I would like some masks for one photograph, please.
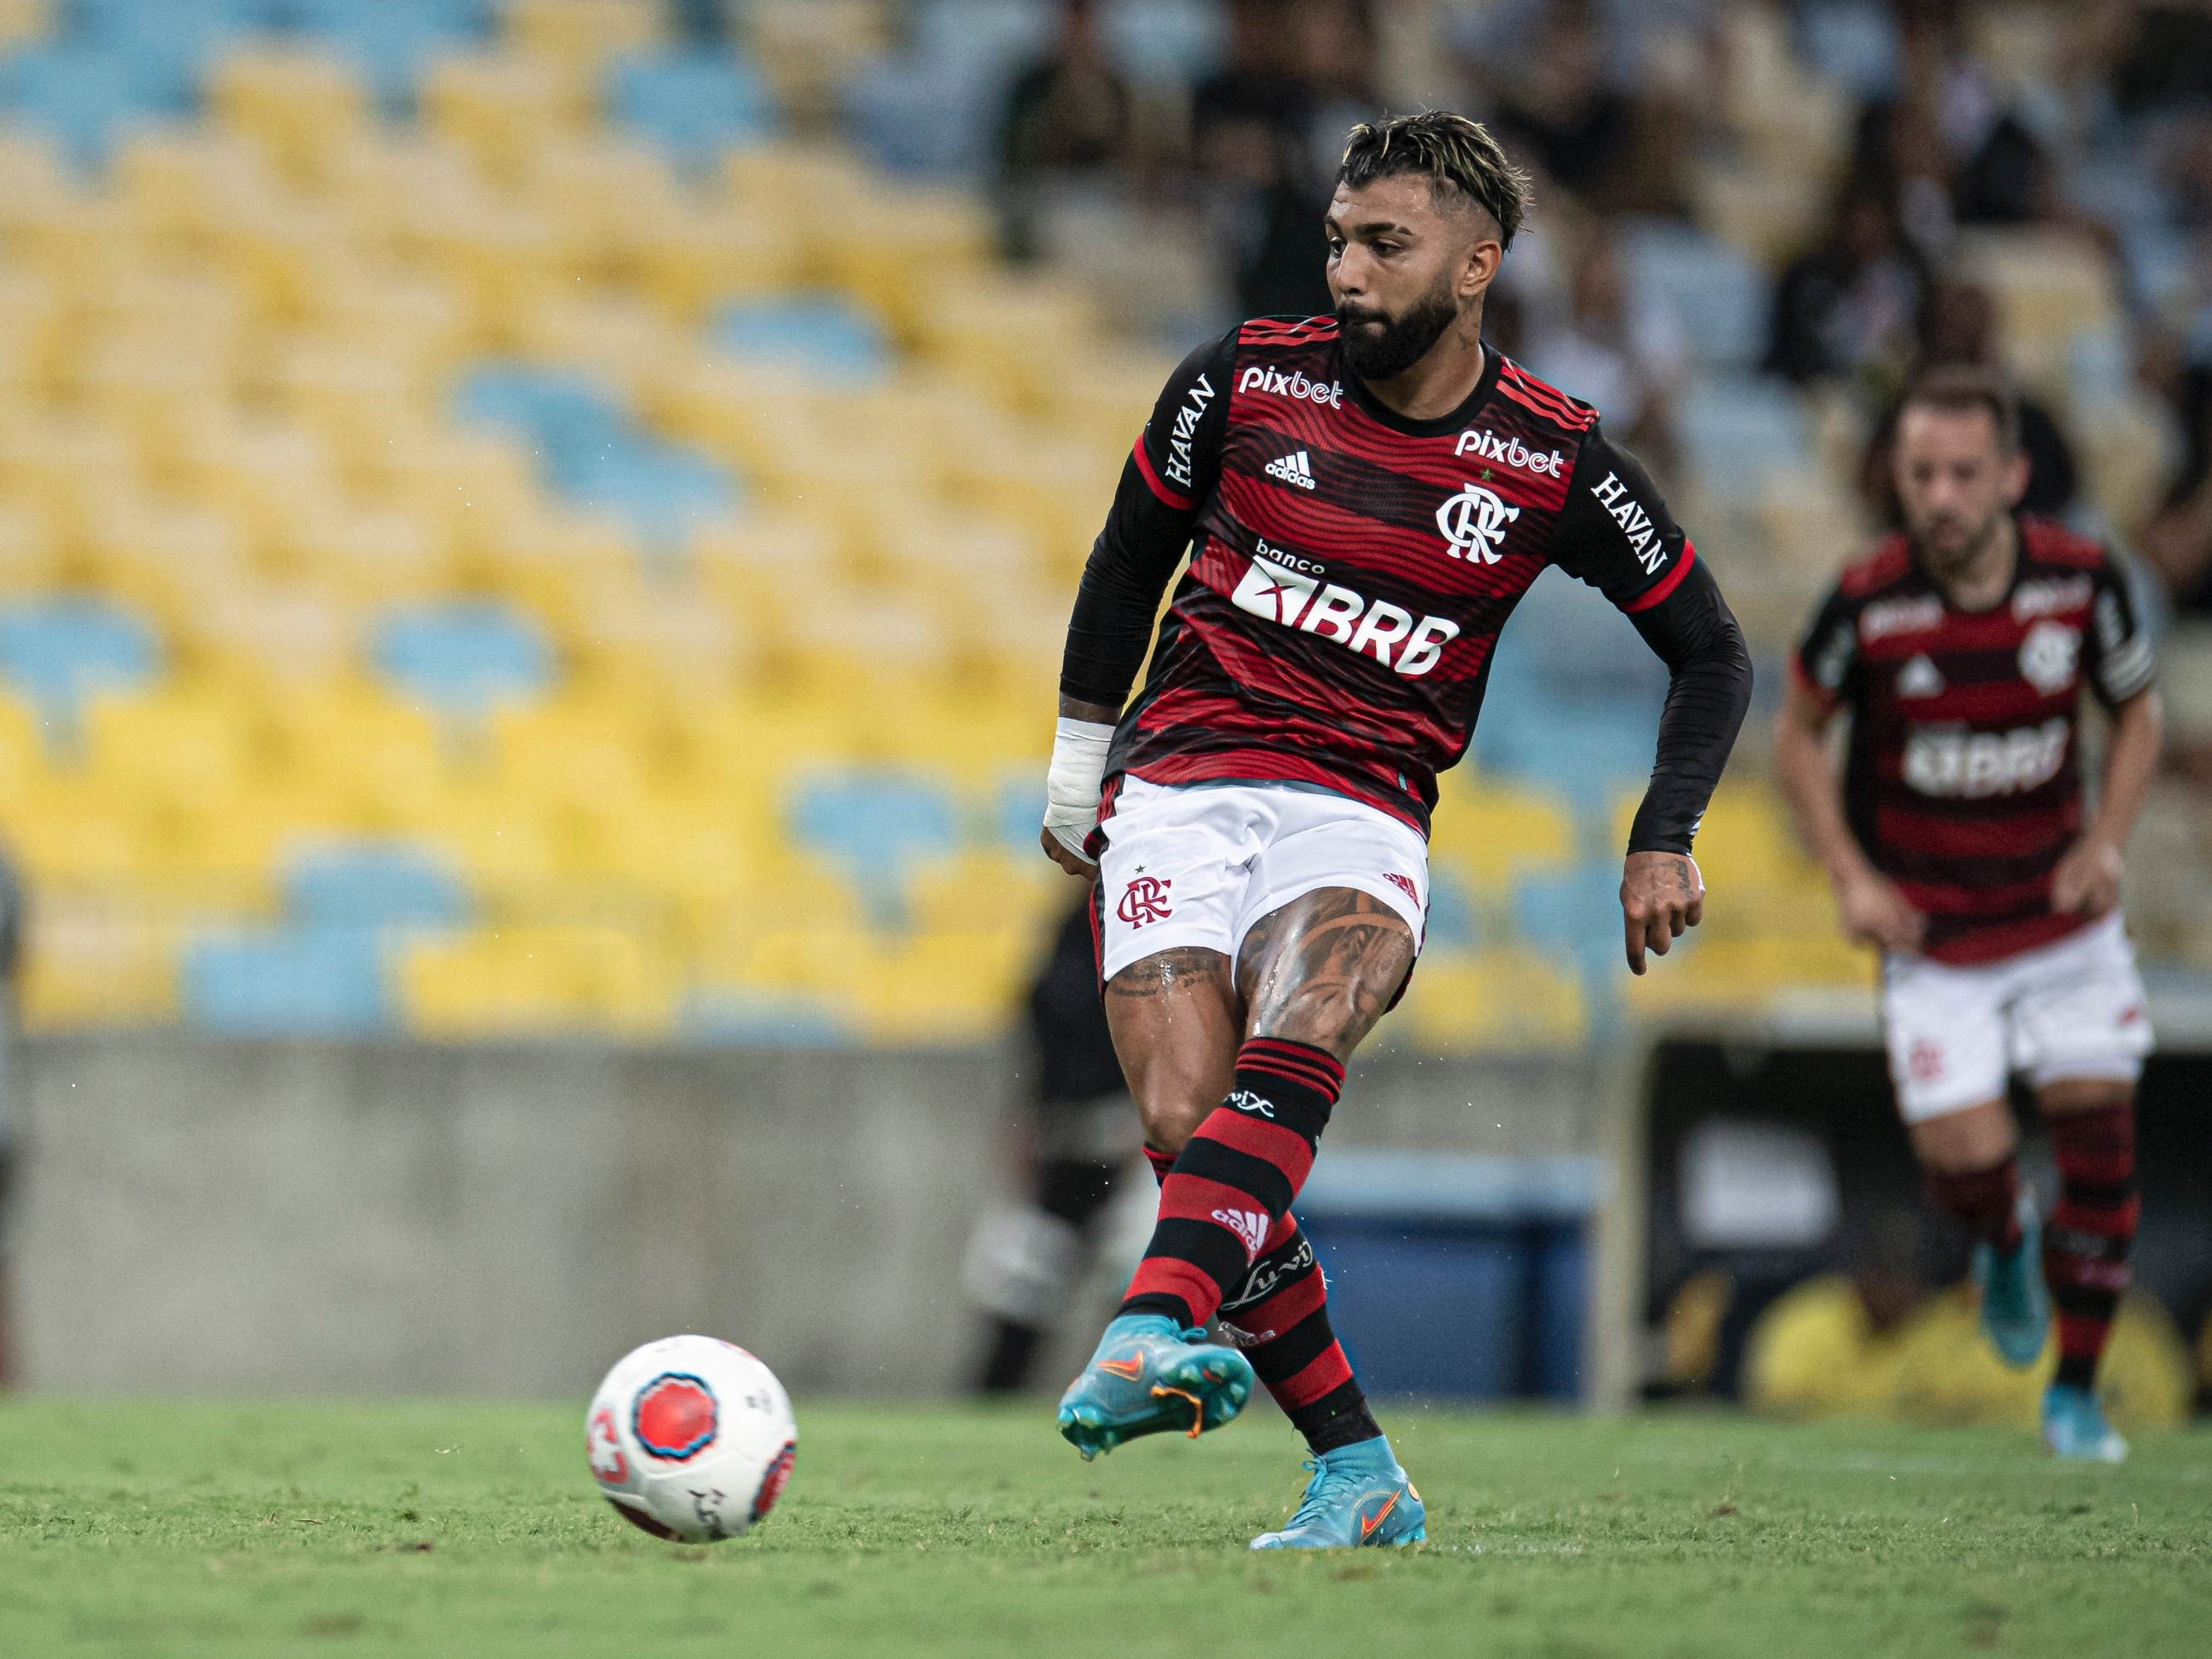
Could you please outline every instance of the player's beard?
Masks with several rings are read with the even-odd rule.
[[[1398,316],[1341,301],[1336,307],[1343,360],[1347,368],[1364,382],[1389,380],[1416,364],[1459,319],[1460,307],[1448,272],[1431,291]]]
[[[1948,580],[1964,577],[1974,568],[1997,533],[2004,509],[1994,510],[1981,524],[1963,534],[1957,533],[1961,521],[1956,514],[1935,514],[1911,527],[1923,562],[1930,573]]]

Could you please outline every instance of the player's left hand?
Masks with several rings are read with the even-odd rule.
[[[1640,975],[1646,972],[1645,950],[1662,956],[1668,952],[1673,939],[1701,921],[1705,889],[1695,860],[1687,855],[1660,852],[1642,852],[1627,854],[1620,896],[1624,915],[1627,963],[1632,973]]]
[[[2062,857],[2052,872],[2051,906],[2055,912],[2094,917],[2110,911],[2118,903],[2124,864],[2119,848],[2095,836],[2087,836],[2075,842]]]

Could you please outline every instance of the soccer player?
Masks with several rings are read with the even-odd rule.
[[[1043,848],[1069,871],[1091,875],[1109,1020],[1162,1188],[1157,1229],[1123,1305],[1059,1410],[1061,1431],[1087,1457],[1162,1429],[1196,1434],[1233,1418],[1258,1376],[1311,1445],[1314,1475],[1291,1521],[1254,1547],[1402,1544],[1423,1536],[1423,1510],[1329,1328],[1323,1280],[1291,1211],[1356,1047],[1402,990],[1421,945],[1429,890],[1425,836],[1438,774],[1467,750],[1500,628],[1548,562],[1601,588],[1672,670],[1650,785],[1632,830],[1621,889],[1626,956],[1634,971],[1701,918],[1703,891],[1691,841],[1747,705],[1750,665],[1735,618],[1638,465],[1604,438],[1597,415],[1482,343],[1483,299],[1526,210],[1526,183],[1479,124],[1437,112],[1356,129],[1325,221],[1334,317],[1255,319],[1193,353],[1173,374],[1131,457],[1083,578],[1066,641]],[[1155,616],[1187,548],[1194,556],[1153,641]],[[1140,696],[1122,707],[1150,644],[1152,666]],[[1229,1347],[1200,1340],[1217,1316]]]
[[[1906,526],[1848,569],[1819,610],[1796,656],[1776,732],[1778,771],[1807,840],[1828,868],[1845,928],[1881,951],[1885,1041],[1899,1106],[1936,1201],[1972,1233],[1984,1328],[2007,1362],[2024,1369],[2040,1355],[2055,1298],[2060,1358],[2041,1413],[2045,1440],[2060,1457],[2119,1461],[2126,1445],[2105,1420],[2092,1384],[2127,1268],[2139,1205],[2133,1187],[2133,1086],[2151,1042],[2142,987],[2117,907],[2124,846],[2149,787],[2160,739],[2151,650],[2138,629],[2123,573],[2100,545],[2014,510],[2028,480],[2014,407],[1999,381],[1979,369],[1936,370],[1910,391],[1900,412],[1893,469]],[[2012,1070],[2026,1073],[2048,1127],[2063,1188],[2046,1231],[2020,1184],[2005,1084]],[[2080,699],[2088,689],[2112,717],[2101,800],[2086,813],[2078,759]],[[1823,742],[1831,718],[1848,708],[1853,720],[1840,787]]]

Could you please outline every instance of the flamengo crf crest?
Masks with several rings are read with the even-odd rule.
[[[1469,482],[1458,495],[1447,498],[1436,513],[1437,523],[1454,556],[1490,563],[1498,562],[1506,526],[1518,519],[1521,508],[1504,503],[1493,491]]]

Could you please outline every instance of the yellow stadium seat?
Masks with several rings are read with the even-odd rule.
[[[1773,791],[1765,787],[1728,785],[1717,792],[1700,825],[1694,846],[1697,862],[1710,887],[1723,882],[1746,885],[1784,885],[1811,867],[1798,848],[1784,803]],[[1625,794],[1615,800],[1611,822],[1616,844],[1624,844],[1641,795]]]
[[[66,542],[82,542],[97,520],[140,493],[142,483],[137,454],[120,432],[110,422],[83,415],[42,415],[34,418],[17,412],[0,415],[0,495],[20,501],[43,514]]]
[[[203,255],[229,237],[246,220],[282,209],[282,191],[261,150],[245,138],[203,128],[178,128],[143,132],[129,137],[118,147],[112,167],[119,198],[143,233],[167,252],[179,255]]]
[[[606,133],[580,133],[545,143],[529,152],[520,188],[525,196],[543,210],[567,220],[586,258],[586,274],[602,279],[629,280],[643,269],[636,248],[641,235],[688,217],[696,208],[678,185],[662,151],[646,141]]]
[[[366,93],[357,75],[343,59],[310,49],[264,45],[231,51],[213,66],[205,86],[210,108],[222,126],[252,140],[296,185],[316,186],[328,178],[334,152],[368,127],[369,112]]]
[[[50,283],[29,272],[0,270],[0,404],[46,401],[53,394],[61,343],[60,308]]]
[[[904,893],[908,924],[915,932],[938,934],[1004,934],[1021,950],[1041,949],[1047,923],[1056,921],[1074,897],[1074,880],[1049,862],[1039,850],[1025,854],[1008,849],[969,853],[921,866],[908,879]]]
[[[173,1023],[177,1012],[176,965],[183,930],[135,913],[126,906],[90,896],[42,893],[27,940],[21,989],[21,1016],[26,1030],[36,1033]]]
[[[143,263],[140,227],[127,204],[117,196],[81,197],[64,189],[50,195],[33,186],[0,210],[0,229],[7,233],[9,262],[44,275],[66,287],[98,281]],[[6,169],[0,169],[0,184],[6,181]]]
[[[47,591],[58,584],[63,572],[62,550],[51,526],[40,514],[25,506],[12,502],[0,502],[0,596],[13,598]]]
[[[588,295],[548,293],[516,320],[515,338],[525,355],[580,367],[633,401],[674,372],[696,348],[696,342],[672,327],[660,312],[639,297],[596,289]]]
[[[610,57],[655,46],[666,39],[665,7],[651,0],[510,0],[503,18],[507,41],[519,51],[550,60],[575,85],[589,87]]]
[[[1089,343],[1103,331],[1093,304],[1079,288],[1059,279],[956,274],[927,287],[925,304],[917,310],[917,349],[1017,413],[1046,419],[1065,396],[1068,365],[1081,359]]]
[[[1431,843],[1431,860],[1438,868],[1450,871],[1481,894],[1497,895],[1521,876],[1563,870],[1573,862],[1577,845],[1571,808],[1563,799],[1539,790],[1510,785],[1455,770],[1445,776],[1433,818]]]
[[[1628,981],[1626,994],[1631,1011],[1645,1018],[1692,1012],[1756,1013],[1770,1006],[1776,994],[1797,988],[1842,989],[1872,987],[1876,972],[1873,951],[1850,944],[1837,933],[1790,936],[1696,938],[1652,972]]]
[[[519,522],[538,520],[540,498],[530,456],[517,439],[425,422],[389,434],[374,463],[374,483],[392,504],[441,528],[458,557],[489,559]]]
[[[623,260],[625,268],[653,298],[678,320],[695,321],[713,304],[744,296],[780,293],[799,286],[817,272],[809,266],[805,239],[763,236],[757,221],[736,210],[709,202],[690,204],[680,213],[641,215],[632,227]]]
[[[50,217],[56,210],[77,198],[77,192],[51,137],[33,127],[15,125],[0,130],[0,231],[12,232],[20,223]]]
[[[744,146],[725,153],[723,166],[724,189],[732,206],[755,225],[808,223],[834,220],[877,195],[877,186],[865,161],[850,149],[833,143],[799,142]],[[811,284],[826,283],[833,277],[825,248],[810,246],[803,280]]]
[[[321,585],[351,606],[373,609],[403,600],[427,599],[450,590],[458,569],[447,527],[426,513],[398,507],[359,507],[328,498],[310,506],[287,527],[289,559],[305,578]]]
[[[916,272],[927,271],[944,282],[963,271],[981,275],[989,258],[994,235],[984,205],[971,195],[908,187],[893,195],[872,192],[843,211],[818,219],[821,242],[830,284],[850,291],[889,320],[898,338],[911,343],[931,331],[932,286],[915,282]]]
[[[850,990],[862,1033],[868,1041],[889,1046],[930,1046],[979,1042],[1006,1028],[1017,1012],[1034,947],[1032,940],[1001,931],[925,933],[896,941],[875,941],[853,962]]]
[[[182,632],[191,646],[215,663],[230,665],[247,681],[258,681],[277,692],[333,683],[344,672],[360,647],[360,615],[340,602],[331,588],[306,582],[222,585],[186,593],[183,606]]]
[[[151,498],[127,495],[100,511],[82,532],[79,554],[68,568],[82,573],[110,594],[143,605],[172,627],[185,615],[196,592],[234,586],[244,580],[250,552],[246,538],[226,516],[202,509],[155,504]]]
[[[328,160],[328,179],[323,198],[343,216],[355,246],[371,256],[412,258],[422,252],[422,228],[448,218],[465,216],[485,205],[491,194],[470,152],[458,143],[418,128],[370,130],[345,137],[335,146]]]
[[[1431,1054],[1449,1054],[1580,1046],[1588,1037],[1588,1013],[1582,988],[1571,966],[1522,947],[1467,953],[1430,952],[1418,963],[1400,1011],[1389,1021],[1390,1040]]]
[[[486,927],[449,939],[420,939],[400,951],[395,975],[406,1030],[416,1036],[439,1041],[568,1035],[646,1041],[666,1036],[674,1027],[682,981],[673,964],[647,940],[628,930],[609,927],[526,925]]]
[[[443,213],[418,226],[424,258],[434,273],[451,282],[468,301],[474,343],[481,349],[516,352],[524,346],[520,321],[548,299],[568,293],[583,272],[585,246],[580,230],[540,207],[509,201],[482,204],[464,212]]]
[[[309,337],[294,338],[277,349],[266,368],[266,387],[286,415],[320,434],[330,445],[332,459],[351,488],[372,492],[380,485],[393,436],[420,423],[422,402],[404,350],[356,342]]]
[[[262,556],[275,565],[289,551],[300,525],[342,501],[342,485],[326,445],[312,428],[290,422],[235,418],[200,428],[193,435],[193,451],[185,460],[191,489],[198,498],[235,520]]]
[[[0,0],[0,42],[9,45],[41,37],[52,32],[54,21],[54,0]]]
[[[422,117],[434,132],[468,149],[488,176],[509,181],[524,176],[532,154],[543,144],[576,130],[582,112],[583,92],[556,66],[538,57],[514,52],[478,52],[452,54],[434,61],[418,86],[417,98]]]

